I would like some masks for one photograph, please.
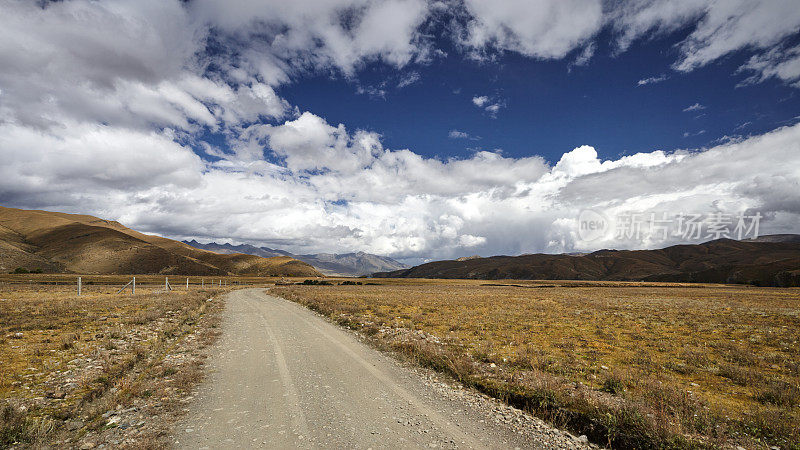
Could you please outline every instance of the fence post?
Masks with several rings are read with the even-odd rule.
[[[186,281],[186,289],[188,292],[189,286],[189,279],[187,276]]]
[[[168,277],[165,277],[165,291],[169,291],[170,289],[170,287],[168,281]]]
[[[135,295],[136,283],[136,279],[134,275],[132,285],[132,295]]]
[[[124,291],[128,286],[132,286],[132,292],[134,292],[133,284],[135,279],[133,279],[127,283],[121,288],[117,291],[117,295],[118,294]]]
[[[204,288],[204,279],[201,279],[201,288]]]
[[[81,297],[82,281],[81,277],[78,277],[77,280],[77,295]]]

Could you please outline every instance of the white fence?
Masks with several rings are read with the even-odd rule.
[[[210,287],[225,287],[231,285],[247,285],[248,283],[236,280],[232,281],[220,279],[210,279],[208,285]],[[119,289],[115,294],[122,294],[126,289],[130,288],[131,295],[135,295],[137,286],[135,275],[131,280]],[[154,292],[165,292],[174,290],[172,285],[169,280],[169,277],[165,277],[163,287]],[[83,292],[83,286],[82,277],[78,276],[76,281],[77,285],[77,295],[81,296]],[[185,277],[185,289],[186,291],[190,290],[190,277]],[[201,277],[199,287],[204,289],[206,285],[206,280]]]

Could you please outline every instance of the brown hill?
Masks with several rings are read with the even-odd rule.
[[[19,267],[31,270],[39,269],[45,272],[66,272],[100,274],[156,274],[290,276],[321,276],[312,266],[289,257],[266,258],[242,254],[220,254],[198,249],[177,241],[141,233],[125,227],[118,222],[104,220],[91,216],[0,207],[0,271],[7,272]]]
[[[536,254],[517,256],[499,256],[484,258],[431,262],[408,269],[374,274],[376,277],[439,278],[496,279],[608,280],[740,283],[767,286],[800,286],[800,242],[783,237],[779,240],[739,241],[722,239],[695,245],[679,245],[656,250],[621,251],[603,250],[583,255],[558,255]]]

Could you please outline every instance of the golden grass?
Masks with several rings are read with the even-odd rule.
[[[9,284],[0,282],[0,419],[0,448],[18,442],[40,446],[61,438],[70,442],[84,433],[100,431],[105,422],[99,417],[111,407],[129,404],[135,398],[152,395],[153,378],[161,375],[164,357],[203,321],[213,305],[205,300],[224,290],[192,288],[188,291],[155,292],[162,286],[137,287],[137,295],[124,294],[114,295],[120,286],[85,284],[82,296],[77,297],[74,285]],[[80,419],[80,429],[67,429],[67,423]],[[193,377],[191,368],[182,368],[183,375]],[[188,381],[178,389],[189,389],[192,384]],[[59,277],[50,275],[46,281],[58,281]]]
[[[560,282],[507,282],[518,286],[500,286],[503,282],[420,280],[375,280],[384,286],[279,286],[270,290],[326,314],[339,322],[361,330],[393,348],[487,392],[534,411],[557,423],[616,447],[713,446],[741,445],[748,446],[775,445],[800,449],[800,290],[711,285]]]

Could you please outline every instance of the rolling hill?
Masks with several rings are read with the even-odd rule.
[[[205,244],[192,240],[182,242],[197,248],[224,254],[235,253],[242,253],[266,257],[275,256],[288,256],[307,263],[313,266],[325,275],[356,276],[368,275],[377,272],[399,270],[409,267],[391,258],[362,252],[339,254],[325,253],[297,255],[281,250],[264,247],[256,247],[248,244],[234,245],[228,243],[220,244],[213,242]]]
[[[321,276],[319,272],[310,265],[287,256],[266,258],[247,254],[220,254],[195,248],[181,242],[157,236],[144,234],[128,228],[115,221],[104,220],[93,216],[0,207],[0,271],[7,272],[19,267],[47,272],[63,272],[93,274],[163,274],[210,275],[301,276]]]
[[[588,254],[570,255],[533,254],[518,256],[500,256],[431,262],[403,270],[375,273],[375,277],[489,279],[612,280],[683,282],[737,283],[767,286],[800,286],[800,239],[795,235],[780,235],[776,237],[763,236],[757,240],[745,241],[722,239],[695,245],[678,245],[656,250],[638,250],[630,251],[602,250]]]

